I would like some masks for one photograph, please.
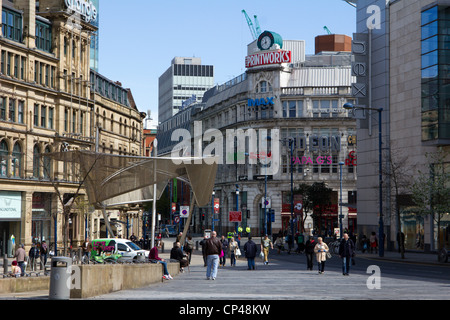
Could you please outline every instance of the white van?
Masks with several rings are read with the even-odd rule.
[[[129,260],[148,259],[149,254],[149,250],[144,250],[131,241],[127,239],[117,239],[96,239],[92,241],[93,250],[98,247],[103,248],[103,251],[112,251],[118,254],[121,254],[123,260]]]

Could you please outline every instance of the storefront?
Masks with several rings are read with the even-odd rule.
[[[2,257],[5,253],[9,257],[13,257],[16,241],[16,239],[20,239],[22,207],[22,193],[20,192],[0,191],[0,253]]]
[[[34,192],[32,199],[32,224],[31,235],[33,243],[40,243],[45,240],[48,244],[52,242],[52,211],[51,213],[52,193],[48,193]]]

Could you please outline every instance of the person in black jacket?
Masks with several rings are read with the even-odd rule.
[[[245,257],[247,258],[248,264],[248,270],[252,270],[251,269],[255,270],[255,258],[257,254],[257,248],[256,244],[252,241],[252,237],[248,237],[248,241],[247,242],[244,246]]]
[[[188,266],[188,261],[185,257],[185,256],[181,248],[181,246],[179,242],[176,242],[173,247],[170,254],[170,259],[177,260],[179,263],[180,261],[180,271],[183,272],[184,272],[184,267]]]
[[[314,250],[315,246],[317,243],[314,239],[313,237],[309,237],[309,238],[305,245],[305,253],[307,261],[307,270],[313,270],[313,264]]]
[[[339,250],[339,254],[342,259],[342,265],[343,273],[344,277],[349,275],[351,261],[355,254],[355,246],[353,242],[349,237],[347,233],[344,233],[343,238],[340,243]]]

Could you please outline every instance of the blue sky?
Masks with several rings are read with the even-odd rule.
[[[245,60],[247,44],[253,40],[242,10],[244,9],[251,18],[256,14],[262,31],[267,30],[279,33],[285,40],[306,40],[306,54],[314,54],[314,37],[327,33],[323,27],[327,26],[332,33],[352,36],[356,27],[356,9],[341,0],[279,0],[275,1],[261,0],[231,0],[227,1],[205,0],[168,0],[164,1],[146,0],[100,0],[99,14],[100,18],[100,39],[99,70],[101,74],[114,81],[120,81],[124,87],[131,88],[136,102],[140,111],[152,110],[153,117],[157,119],[158,99],[158,78],[169,66],[175,56],[201,57],[203,64],[215,66],[215,83],[221,84],[245,72]]]

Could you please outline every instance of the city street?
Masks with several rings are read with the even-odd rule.
[[[380,260],[376,254],[369,254],[359,255],[356,259],[356,265],[351,268],[350,276],[342,276],[341,261],[336,255],[327,261],[324,274],[318,274],[316,263],[313,271],[306,270],[306,257],[302,254],[294,254],[288,255],[285,251],[278,255],[275,250],[271,250],[269,265],[264,265],[261,259],[257,258],[257,271],[248,271],[246,260],[242,258],[238,260],[236,268],[228,265],[220,267],[216,281],[206,280],[206,269],[199,251],[194,254],[190,270],[177,276],[173,280],[141,289],[121,291],[98,297],[91,300],[125,300],[129,299],[170,300],[267,300],[314,300],[318,299],[337,300],[355,299],[360,300],[433,300],[450,299],[450,271],[449,264],[440,265],[399,262]],[[161,256],[169,256],[167,252]]]

